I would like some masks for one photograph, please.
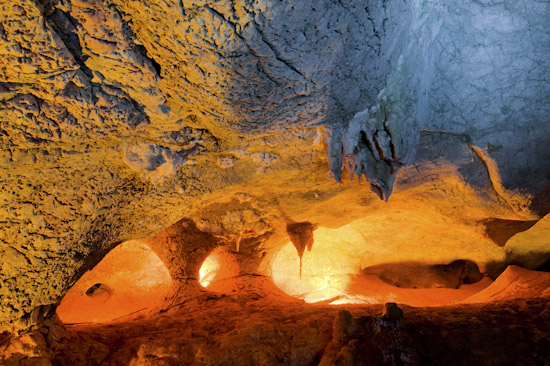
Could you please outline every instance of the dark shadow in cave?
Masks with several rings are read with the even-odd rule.
[[[540,266],[535,270],[539,271],[550,272],[550,258],[549,260]]]
[[[420,262],[411,261],[403,262],[387,263],[366,267],[361,271],[365,274],[372,274],[376,275],[385,282],[396,287],[409,288],[458,288],[463,284],[472,284],[480,281],[483,277],[479,270],[477,264],[469,260],[456,260],[449,264],[430,265]]]
[[[480,222],[485,228],[486,235],[499,246],[501,247],[505,246],[506,242],[514,235],[527,230],[536,224],[538,220],[527,221],[515,220],[509,220],[494,218],[484,220]]]
[[[112,290],[106,285],[101,283],[97,283],[93,285],[84,293],[88,296],[92,297],[105,292],[109,292]]]

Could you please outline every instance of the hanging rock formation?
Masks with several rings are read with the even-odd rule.
[[[300,259],[300,279],[302,272],[302,258],[306,248],[311,252],[314,242],[313,231],[318,228],[318,224],[313,224],[309,222],[302,222],[296,223],[288,224],[286,228],[288,234],[290,239],[297,251]]]

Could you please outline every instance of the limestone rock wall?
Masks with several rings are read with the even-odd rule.
[[[468,1],[464,2],[444,1],[438,7],[426,5],[425,11],[436,11],[441,21],[441,26],[430,54],[432,65],[430,69],[432,81],[427,89],[425,121],[423,128],[469,134],[475,145],[488,149],[499,164],[506,185],[517,187],[529,186],[539,188],[548,181],[549,173],[545,160],[549,157],[547,129],[549,125],[550,95],[550,59],[548,55],[550,48],[550,4],[546,1],[531,1],[519,2],[503,0],[499,1]]]
[[[468,135],[473,144],[487,150],[499,165],[505,186],[540,191],[548,183],[550,172],[545,161],[550,154],[546,130],[549,124],[550,83],[547,76],[550,70],[548,53],[550,48],[550,5],[543,1],[529,1],[521,3],[510,1],[469,1],[458,3],[453,1],[433,2],[417,0],[408,3],[410,15],[403,18],[399,26],[398,41],[388,38],[383,41],[392,45],[390,57],[398,61],[391,63],[390,72],[385,76],[380,95],[366,109],[343,125],[334,125],[330,156],[331,168],[338,180],[343,165],[359,175],[363,174],[376,186],[385,187],[384,197],[390,192],[394,176],[392,168],[408,162],[414,156],[418,128]],[[360,128],[367,141],[372,141],[368,149],[359,147],[361,139],[354,124],[357,118],[364,120]],[[393,155],[378,153],[392,147]]]

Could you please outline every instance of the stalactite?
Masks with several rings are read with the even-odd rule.
[[[313,224],[309,222],[302,222],[298,223],[287,224],[287,232],[291,241],[297,250],[300,261],[300,280],[302,273],[302,259],[304,252],[307,246],[308,251],[311,251],[314,242],[313,231],[318,228],[318,224]]]
[[[355,175],[360,181],[363,174],[370,185],[373,192],[378,195],[380,199],[387,201],[392,192],[394,180],[398,169],[404,165],[410,163],[415,153],[418,142],[418,130],[415,122],[406,119],[401,104],[403,102],[399,93],[388,88],[383,90],[378,97],[376,105],[357,113],[344,127],[337,127],[331,130],[327,138],[329,165],[334,178],[339,182],[343,171],[348,171],[351,180]]]
[[[235,240],[236,248],[236,252],[239,252],[240,248],[240,242],[242,237],[242,233],[241,235],[237,236]]]

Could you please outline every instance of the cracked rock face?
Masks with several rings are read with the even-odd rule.
[[[398,213],[410,206],[461,228],[476,226],[472,235],[449,234],[454,246],[462,237],[479,244],[473,252],[483,274],[501,272],[504,265],[518,263],[534,269],[549,259],[545,241],[536,241],[535,252],[517,236],[508,247],[483,240],[481,225],[489,219],[534,221],[539,218],[528,210],[529,198],[508,188],[521,188],[534,194],[549,183],[547,127],[550,113],[550,3],[543,1],[391,1],[280,1],[0,0],[0,326],[26,329],[50,317],[68,289],[115,246],[132,238],[148,241],[179,281],[195,284],[200,261],[218,246],[236,258],[241,274],[269,279],[275,257],[288,240],[286,226],[291,222],[307,222],[320,227],[340,227],[367,215]],[[405,257],[424,250],[437,257],[444,246],[426,243],[417,247],[394,246]],[[337,179],[363,176],[375,194],[364,184]],[[394,206],[384,206],[393,191]],[[183,236],[182,232],[199,239],[195,242]],[[169,233],[185,223],[187,229]],[[546,230],[543,222],[534,234]],[[463,258],[446,258],[446,263]]]

